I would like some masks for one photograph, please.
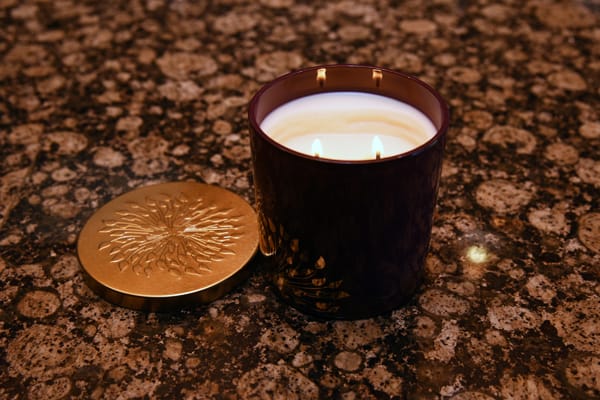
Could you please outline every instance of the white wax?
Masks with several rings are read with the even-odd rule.
[[[383,158],[403,153],[420,146],[434,136],[437,130],[429,118],[413,106],[391,98],[370,93],[345,91],[347,92],[331,92],[312,95],[293,100],[273,110],[261,123],[261,129],[274,140],[282,145],[298,152],[323,158],[339,160],[364,160],[377,158],[376,152],[373,148],[373,142],[379,139],[384,148],[379,155]],[[313,145],[317,139],[320,143],[321,154],[315,154]]]

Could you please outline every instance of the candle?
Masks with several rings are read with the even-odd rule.
[[[416,108],[404,102],[380,95],[365,92],[347,91],[314,94],[295,99],[275,109],[261,122],[261,129],[274,140],[288,148],[307,155],[336,160],[364,160],[389,157],[407,152],[425,143],[433,137],[437,130],[429,118]]]
[[[330,318],[364,318],[388,311],[407,301],[417,289],[422,276],[430,235],[449,117],[446,103],[436,91],[423,82],[406,74],[371,66],[347,65],[314,66],[289,73],[263,86],[250,102],[248,113],[252,151],[253,175],[260,232],[259,241],[260,252],[269,260],[268,277],[283,300],[305,312]]]

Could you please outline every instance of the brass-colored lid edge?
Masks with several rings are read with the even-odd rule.
[[[158,312],[165,312],[187,308],[192,308],[200,304],[208,304],[222,297],[244,281],[251,275],[252,267],[249,265],[256,254],[256,251],[253,256],[248,261],[245,266],[229,277],[207,288],[200,289],[196,291],[188,293],[169,296],[154,296],[156,297],[134,295],[115,290],[98,282],[82,267],[84,280],[90,289],[97,295],[103,299],[113,304],[139,311]]]

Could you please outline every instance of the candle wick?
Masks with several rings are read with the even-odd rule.
[[[381,154],[378,150],[376,153],[376,159],[379,160],[381,158]]]

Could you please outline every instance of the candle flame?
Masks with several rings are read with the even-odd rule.
[[[321,142],[319,139],[315,139],[312,144],[312,153],[318,158],[322,156],[323,150]]]
[[[384,149],[383,144],[379,137],[378,136],[374,136],[372,143],[372,151],[373,155],[376,159],[380,159],[382,155]]]
[[[372,72],[372,78],[378,88],[380,86],[383,75],[381,69],[374,69]]]
[[[319,68],[317,71],[317,81],[321,87],[323,87],[326,80],[326,68]]]

